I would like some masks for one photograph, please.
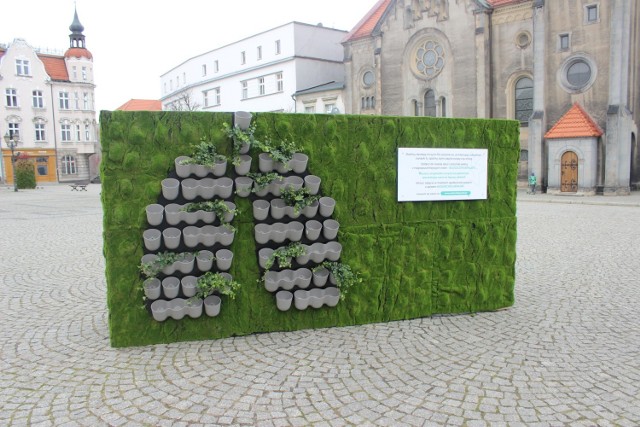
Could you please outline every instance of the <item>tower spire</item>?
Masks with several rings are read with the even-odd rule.
[[[70,48],[85,48],[85,37],[83,34],[84,28],[82,24],[80,23],[77,12],[77,9],[74,4],[74,18],[72,23],[68,29],[72,32],[69,36],[70,38]]]

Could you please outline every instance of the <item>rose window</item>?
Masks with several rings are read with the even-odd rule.
[[[441,71],[444,66],[445,59],[445,55],[443,47],[435,41],[429,40],[420,45],[416,50],[415,61],[415,66],[417,71],[429,78],[435,77]]]

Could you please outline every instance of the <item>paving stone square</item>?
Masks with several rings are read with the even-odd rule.
[[[443,316],[363,326],[254,335],[219,340],[118,349],[109,347],[102,241],[102,211],[99,185],[90,184],[85,192],[70,192],[68,186],[56,185],[15,192],[0,186],[0,391],[0,425],[83,426],[215,425],[332,426],[352,425],[429,426],[445,425],[640,426],[640,198],[637,192],[628,197],[518,195],[518,229],[515,306],[495,312]]]

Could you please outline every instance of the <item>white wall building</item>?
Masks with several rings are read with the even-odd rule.
[[[0,109],[0,136],[19,132],[19,143],[16,151],[20,152],[22,158],[28,158],[34,165],[37,182],[76,181],[88,180],[97,174],[95,162],[90,162],[90,156],[97,152],[98,138],[98,128],[94,104],[93,62],[91,53],[86,49],[82,26],[76,12],[70,28],[70,46],[63,56],[40,53],[21,39],[17,39],[7,47],[0,47],[0,92],[3,97]],[[13,182],[13,172],[11,168],[11,152],[2,141],[2,159],[0,170],[4,182]]]
[[[164,110],[237,111],[296,112],[296,104],[292,96],[296,92],[331,82],[344,80],[343,49],[341,42],[348,32],[339,30],[296,22],[291,22],[189,59],[165,73],[161,77],[161,99]]]

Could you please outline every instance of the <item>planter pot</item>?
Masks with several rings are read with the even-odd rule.
[[[333,198],[327,197],[322,197],[319,199],[319,203],[320,207],[319,206],[320,215],[324,217],[329,217],[333,214],[336,202]]]
[[[288,188],[292,189],[297,190],[301,189],[304,183],[303,178],[296,176],[291,176],[284,178],[283,183],[278,187],[277,192],[271,192],[276,196],[280,196],[281,192],[284,188]]]
[[[258,251],[259,264],[261,268],[265,269],[266,267],[266,263],[269,258],[274,251],[273,249],[269,248],[263,248]]]
[[[260,153],[258,157],[259,164],[258,162],[258,164],[260,172],[265,173],[270,172],[274,170],[274,162],[270,154],[268,153]]]
[[[192,164],[191,167],[191,172],[197,176],[199,178],[205,178],[208,174],[213,172],[213,168],[212,168],[208,166],[196,164]]]
[[[243,130],[247,130],[249,127],[251,122],[252,116],[252,114],[248,112],[242,111],[238,111],[234,113],[234,126],[238,126],[239,128]]]
[[[318,212],[319,208],[319,203],[317,200],[310,205],[304,208],[301,214],[307,218],[312,218],[316,216]]]
[[[150,251],[156,251],[159,249],[162,239],[161,240],[162,235],[162,231],[155,229],[148,229],[143,232],[143,237],[145,248]]]
[[[239,160],[239,164],[235,165],[235,171],[237,175],[239,175],[243,176],[250,172],[251,163],[252,159],[251,156],[247,155],[241,155]]]
[[[168,312],[167,301],[163,300],[156,300],[151,305],[151,309],[153,318],[157,321],[162,322],[168,318]]]
[[[277,220],[281,219],[285,216],[286,212],[287,205],[285,203],[282,199],[273,199],[270,203],[271,208],[270,209],[270,214],[272,218]]]
[[[184,242],[187,247],[192,248],[201,244],[208,247],[214,246],[217,242],[224,246],[228,246],[232,244],[235,235],[234,231],[224,226],[217,227],[210,225],[199,228],[194,226],[188,226],[183,229]]]
[[[189,298],[195,296],[197,289],[197,282],[198,278],[194,276],[189,275],[184,277],[180,280],[183,293],[185,297]]]
[[[270,206],[269,201],[263,200],[257,200],[253,202],[253,213],[254,219],[258,221],[262,221],[266,220],[269,214]]]
[[[165,215],[167,219],[167,223],[174,226],[179,224],[181,221],[191,225],[197,223],[198,221],[202,221],[206,223],[213,223],[216,217],[214,213],[200,210],[193,212],[181,211],[187,205],[169,204],[165,208]]]
[[[217,316],[220,312],[221,304],[221,298],[215,295],[210,295],[204,299],[204,308],[206,313],[208,317],[213,317]]]
[[[155,278],[149,278],[144,281],[143,287],[146,298],[151,300],[155,300],[159,298],[161,294],[161,283],[159,279]]]
[[[181,157],[177,157],[174,161],[176,172],[177,175],[181,178],[188,178],[191,173],[191,164],[180,164],[184,161],[187,161],[191,159],[190,157],[186,156],[179,156]]]
[[[285,183],[286,182],[286,178],[281,178],[271,182],[267,188],[267,194],[271,194],[277,197],[280,196],[282,187]]]
[[[203,309],[203,300],[199,298],[192,298],[186,301],[186,313],[189,317],[194,318],[198,318],[202,315]]]
[[[180,280],[175,277],[167,277],[162,280],[162,288],[165,298],[170,299],[176,298],[179,292],[180,288]]]
[[[280,291],[276,293],[276,303],[278,310],[283,311],[288,311],[292,305],[293,297],[292,293],[288,291]]]
[[[304,185],[312,196],[318,194],[320,186],[321,180],[321,178],[317,176],[313,175],[307,175],[304,179]]]
[[[294,153],[293,157],[289,162],[289,167],[294,173],[301,174],[305,172],[308,163],[309,157],[302,153]]]
[[[271,229],[270,225],[266,224],[257,224],[254,228],[254,235],[256,242],[260,245],[266,244],[270,239],[271,233]]]
[[[171,227],[173,228],[168,228],[162,231],[162,233],[164,244],[167,249],[175,249],[179,246],[181,238],[181,232],[179,229]]]
[[[192,272],[195,262],[195,257],[192,253],[187,253],[182,260],[176,261],[173,265],[174,269],[179,271],[184,274]]]
[[[199,182],[197,179],[189,178],[182,180],[181,184],[182,192],[183,197],[187,200],[193,200],[198,196]]]
[[[336,221],[332,219],[328,219],[324,221],[323,222],[323,236],[328,240],[334,240],[337,236],[337,235],[339,228],[339,223]]]
[[[309,300],[308,293],[306,290],[298,290],[294,292],[294,303],[295,307],[299,310],[303,310],[307,308],[309,304]]]
[[[325,289],[324,301],[325,305],[326,305],[330,307],[335,307],[338,303],[340,299],[340,292],[338,288],[332,287],[330,288]]]
[[[181,222],[181,211],[182,205],[176,204],[169,204],[164,207],[167,224],[175,226]]]
[[[290,290],[297,286],[298,288],[305,289],[310,285],[312,277],[312,271],[306,268],[301,268],[303,269],[291,270],[287,269],[279,272],[269,271],[265,274],[265,289],[270,292],[274,292],[279,289]]]
[[[147,219],[148,224],[152,226],[157,226],[161,224],[163,220],[164,215],[164,207],[159,204],[151,204],[146,207],[146,211]]]
[[[198,251],[198,255],[196,257],[196,262],[198,269],[202,272],[206,272],[211,270],[213,266],[214,254],[210,251],[206,250]]]
[[[168,178],[161,181],[162,193],[164,198],[168,200],[174,200],[178,197],[180,189],[180,182],[176,179],[172,178]]]
[[[217,179],[215,184],[216,186],[215,190],[215,194],[221,198],[226,199],[230,197],[233,193],[233,179],[226,177],[221,178]]]
[[[214,176],[219,177],[221,177],[225,175],[227,166],[227,160],[224,160],[220,161],[216,161],[213,168],[213,172]]]
[[[248,143],[245,142],[241,144],[239,150],[238,149],[239,154],[246,154],[249,152],[251,145]]]
[[[227,212],[222,219],[222,222],[229,223],[233,221],[235,214],[232,212]],[[225,201],[225,204],[230,211],[236,210],[236,206],[233,202]]]
[[[219,271],[227,271],[231,268],[233,257],[233,252],[227,249],[221,249],[216,252],[216,266]]]
[[[333,241],[334,242],[329,242],[325,244],[325,250],[323,262],[325,259],[334,262],[339,260],[341,255],[342,247],[340,243]],[[320,260],[316,262],[321,262]]]
[[[323,287],[326,285],[329,275],[329,270],[325,268],[320,269],[313,272],[313,282],[314,286],[319,287]]]
[[[285,174],[292,170],[290,166],[288,161],[285,165],[285,163],[274,161],[273,163],[273,167],[277,172],[281,174]]]
[[[235,234],[235,231],[226,227],[223,226],[218,228],[219,230],[217,234],[217,240],[221,245],[226,246],[230,246],[233,242]]]
[[[251,193],[251,189],[253,185],[253,179],[246,177],[241,177],[235,178],[236,194],[240,197],[248,197]]]
[[[309,305],[314,308],[319,308],[323,306],[325,301],[324,294],[325,289],[312,289],[306,292],[308,292]]]
[[[186,300],[179,298],[175,299],[167,302],[167,308],[168,316],[174,318],[172,319],[178,320],[182,319],[185,315],[187,310],[186,309]]]
[[[314,241],[318,239],[322,228],[322,224],[318,221],[314,220],[310,220],[305,223],[305,234],[308,240]]]
[[[193,226],[189,226],[184,228],[182,232],[183,234],[183,239],[186,246],[190,248],[196,247],[200,242],[200,228]]]

